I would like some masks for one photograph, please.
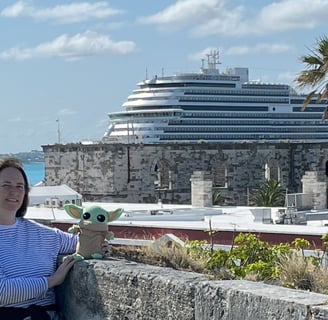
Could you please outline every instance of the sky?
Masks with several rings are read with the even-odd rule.
[[[42,150],[42,145],[48,145],[101,139],[109,126],[108,113],[122,111],[122,105],[139,81],[158,75],[169,75],[181,72],[194,72],[199,70],[202,60],[210,50],[218,50],[220,54],[220,71],[233,67],[248,67],[251,80],[276,83],[286,83],[295,86],[294,79],[305,67],[300,60],[301,56],[310,53],[319,39],[327,34],[328,18],[328,0],[176,0],[121,0],[103,1],[39,0],[16,1],[0,0],[0,102],[2,118],[0,129],[0,154]]]

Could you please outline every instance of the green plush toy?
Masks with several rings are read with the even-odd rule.
[[[103,259],[103,254],[101,250],[101,246],[105,239],[109,240],[114,238],[113,233],[108,231],[108,223],[118,219],[124,211],[121,207],[113,211],[107,211],[99,206],[94,205],[86,207],[82,207],[72,204],[65,204],[64,207],[65,211],[72,217],[80,220],[79,224],[69,228],[69,232],[79,235],[79,240],[77,246],[76,252],[74,255],[74,259],[78,260],[89,259]]]

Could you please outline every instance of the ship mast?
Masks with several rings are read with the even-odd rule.
[[[208,68],[209,71],[216,70],[216,65],[220,64],[219,59],[219,51],[217,50],[211,50],[210,53],[206,54],[207,58]]]
[[[219,64],[221,64],[219,60],[219,51],[217,50],[211,50],[207,55],[206,53],[207,59],[207,67],[204,66],[204,59],[202,59],[202,61],[201,72],[207,74],[218,74],[219,72],[219,71],[216,66]]]

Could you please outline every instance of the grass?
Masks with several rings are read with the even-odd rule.
[[[170,267],[177,270],[201,273],[206,275],[211,279],[215,280],[236,279],[243,279],[253,281],[261,281],[294,289],[301,290],[305,290],[319,293],[328,294],[328,272],[327,268],[323,267],[319,258],[313,257],[306,257],[298,250],[290,248],[290,250],[282,250],[272,259],[268,262],[263,262],[263,257],[258,261],[252,257],[252,261],[247,264],[248,258],[251,254],[250,249],[250,241],[256,244],[255,253],[259,248],[263,251],[262,243],[248,237],[246,246],[243,249],[243,243],[236,247],[236,251],[212,250],[208,247],[204,246],[204,242],[194,241],[184,246],[178,245],[174,243],[169,245],[152,245],[143,247],[127,246],[112,247],[112,256],[146,264],[164,267]]]
[[[185,247],[181,247],[175,246],[171,247],[161,246],[147,246],[143,247],[125,246],[119,247],[112,247],[112,255],[116,257],[125,258],[125,259],[141,263],[164,267],[170,267],[177,270],[181,270],[202,273],[205,267],[204,261],[200,259],[196,260],[192,258]]]

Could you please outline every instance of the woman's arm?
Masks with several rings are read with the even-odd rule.
[[[68,273],[74,264],[76,260],[71,256],[67,256],[59,266],[55,272],[54,274],[47,278],[48,284],[48,288],[50,288],[54,287],[63,283]]]
[[[0,307],[18,303],[22,302],[39,297],[45,295],[48,289],[48,282],[46,277],[25,277],[7,278],[4,274],[2,269],[0,266]]]

